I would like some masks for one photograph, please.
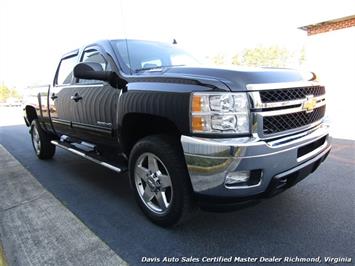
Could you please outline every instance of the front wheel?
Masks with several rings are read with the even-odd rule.
[[[193,209],[192,191],[184,161],[179,147],[175,140],[166,136],[150,136],[141,140],[134,146],[130,155],[129,164],[130,180],[140,207],[146,216],[155,223],[162,226],[170,226],[186,220],[190,215]]]
[[[33,147],[36,154],[39,159],[49,159],[53,157],[55,153],[55,145],[54,145],[50,142],[51,140],[49,134],[44,131],[40,126],[38,120],[33,120],[31,124],[30,133]]]

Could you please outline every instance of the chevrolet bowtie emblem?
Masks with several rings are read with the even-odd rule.
[[[317,102],[317,100],[312,96],[314,95],[307,95],[306,98],[305,102],[304,102],[302,107],[304,111],[305,109],[306,111],[307,112],[312,112],[316,106]]]

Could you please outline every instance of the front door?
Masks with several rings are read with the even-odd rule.
[[[116,143],[113,133],[116,124],[117,106],[120,90],[114,88],[107,83],[102,81],[80,79],[76,79],[75,84],[74,95],[77,99],[74,104],[74,115],[72,123],[74,133],[77,138],[97,144],[107,144],[111,142]],[[104,54],[98,47],[90,47],[85,49],[81,58],[81,62],[94,62],[102,64],[102,70],[112,70],[112,64]]]

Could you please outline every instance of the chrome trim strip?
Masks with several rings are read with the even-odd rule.
[[[51,142],[52,144],[64,149],[82,157],[98,164],[119,173],[123,171],[119,168],[109,164],[105,162],[100,161],[87,155],[86,154],[72,148],[69,148],[61,144],[56,141],[52,140]]]
[[[268,111],[264,111],[254,112],[264,117],[271,116],[276,116],[286,114],[288,114],[306,111],[302,108],[302,104],[301,106],[292,108],[283,109],[279,110]],[[324,101],[319,101],[321,102],[317,102],[316,106],[314,108],[322,107],[322,106],[326,105],[326,102]]]
[[[292,140],[298,139],[302,137],[310,134],[319,129],[322,126],[317,126],[317,127],[310,129],[310,130],[293,135],[284,137],[283,138],[272,141],[268,141],[267,144],[272,147],[281,147],[290,144]]]
[[[112,129],[110,128],[99,126],[87,124],[85,124],[78,122],[72,122],[72,126],[75,130],[75,128],[87,130],[95,132],[103,133],[111,135],[110,134],[112,133]]]
[[[307,98],[301,98],[303,99],[292,100],[288,101],[278,102],[262,103],[261,101],[256,103],[256,105],[254,105],[254,108],[259,109],[273,108],[289,106],[295,105],[299,105],[304,103],[306,99]],[[324,101],[325,99],[325,94],[312,98],[314,99],[318,102]]]
[[[223,160],[234,159],[240,159],[238,160],[245,159],[253,159],[264,158],[270,156],[279,155],[283,153],[291,151],[306,145],[310,144],[313,140],[311,140],[305,143],[299,143],[294,146],[285,149],[279,150],[275,150],[277,151],[262,154],[256,155],[245,156],[237,157],[238,156],[230,157],[225,156],[223,157],[217,157],[214,155],[204,155],[196,154],[185,152],[185,156],[198,157],[198,158],[211,159],[219,159]],[[267,146],[266,145],[264,142],[264,146]],[[263,146],[263,145],[259,145],[262,146]],[[244,147],[247,148],[249,147]]]
[[[327,135],[329,126],[322,125],[308,131],[292,136],[289,135],[284,138],[269,142],[262,140],[250,139],[246,138],[242,141],[238,143],[238,138],[226,139],[207,139],[182,135],[180,139],[185,155],[204,158],[225,159],[229,159],[233,158],[235,159],[258,158],[282,153],[308,144],[315,140]],[[263,147],[263,153],[259,152],[255,155],[246,155],[246,149],[254,148],[256,149],[259,147]]]
[[[226,189],[234,190],[235,189],[248,189],[260,187],[262,184],[262,177],[259,182],[257,184],[249,186],[245,185],[241,186],[236,185],[232,186],[229,186],[225,184],[224,185]]]
[[[309,130],[311,130],[315,127],[321,124],[322,124],[324,117],[312,123],[301,127],[295,128],[288,130],[283,131],[271,134],[262,134],[259,136],[261,140],[267,140],[276,138],[280,138],[289,136],[292,134],[297,134],[297,133]]]
[[[297,81],[296,82],[292,82],[272,83],[252,84],[247,84],[246,86],[247,90],[253,91],[258,90],[267,90],[284,89],[300,87],[323,86],[317,82],[313,81]]]
[[[249,94],[249,98],[251,103],[251,106],[254,108],[261,108],[258,106],[261,106],[263,104],[261,100],[261,97],[259,91],[253,91],[248,93]]]

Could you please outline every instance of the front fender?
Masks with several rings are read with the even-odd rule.
[[[118,115],[118,126],[122,128],[123,120],[125,115],[134,113],[137,114],[143,114],[157,116],[170,120],[182,134],[190,134],[189,120],[190,110],[190,93],[185,93],[154,91],[127,91],[121,95],[119,100]]]

